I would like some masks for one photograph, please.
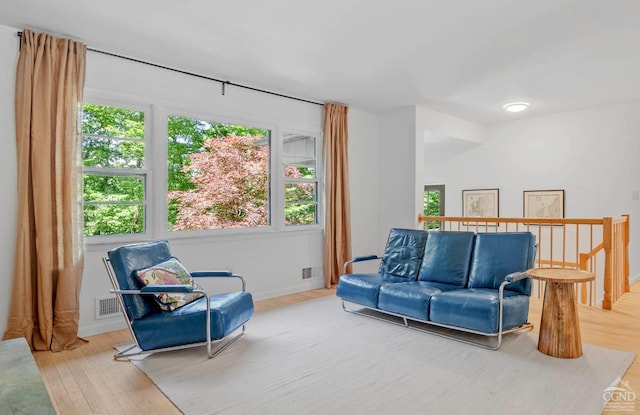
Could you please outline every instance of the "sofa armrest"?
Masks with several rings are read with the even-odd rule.
[[[355,263],[355,262],[359,262],[378,259],[382,258],[376,255],[369,255],[367,256],[362,256],[354,257],[351,261]]]
[[[506,282],[510,283],[522,280],[526,278],[529,278],[529,275],[525,272],[515,272],[506,276],[505,279]]]
[[[343,266],[343,274],[346,274],[347,266],[350,264],[354,263],[367,261],[372,260],[380,259],[382,258],[376,255],[368,255],[366,256],[359,256],[355,257],[350,260],[345,262]]]
[[[526,272],[515,272],[505,276],[503,282],[500,284],[499,289],[499,298],[502,299],[503,297],[503,292],[506,286],[510,284],[530,277],[529,276]]]
[[[228,270],[209,270],[207,271],[198,271],[190,272],[192,278],[207,278],[211,277],[218,278],[235,278],[240,280],[242,287],[242,291],[246,291],[246,284],[244,279],[242,276],[235,274]]]
[[[209,270],[205,271],[198,271],[190,272],[190,273],[193,278],[210,277],[232,277],[234,276],[231,271],[227,270]]]
[[[121,290],[111,289],[110,293],[116,294],[127,295],[140,295],[149,294],[172,293],[190,293],[197,292],[204,293],[204,291],[200,289],[194,289],[194,287],[190,285],[173,284],[171,285],[155,285],[145,286],[138,290]]]
[[[155,294],[164,293],[192,293],[194,290],[193,286],[189,285],[183,285],[174,284],[170,285],[149,285],[141,288],[140,290],[141,294],[150,293],[157,293]]]

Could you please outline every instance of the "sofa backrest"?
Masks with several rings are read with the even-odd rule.
[[[511,273],[523,271],[533,267],[535,255],[535,236],[529,232],[500,232],[496,233],[477,233],[469,279],[469,288],[489,288],[498,289],[505,276]],[[526,278],[508,286],[507,289],[525,294],[530,295],[531,287],[530,279]]]
[[[108,251],[108,258],[115,275],[116,279],[121,290],[138,290],[143,286],[135,275],[136,271],[156,265],[171,257],[170,249],[167,241],[156,241],[152,242],[142,243],[122,246]],[[142,318],[150,314],[160,311],[159,307],[153,296],[149,295],[122,295],[126,313],[130,320]]]
[[[475,237],[474,232],[442,231],[430,231],[427,239],[425,249],[417,280],[451,284],[461,287],[465,287],[468,280],[469,272]]]
[[[383,256],[379,268],[379,273],[384,274],[389,274],[394,276],[406,278],[410,280],[415,280],[418,272],[424,251],[425,243],[429,232],[419,230],[391,228]]]

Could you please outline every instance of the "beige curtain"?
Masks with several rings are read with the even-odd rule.
[[[78,118],[84,87],[86,46],[81,43],[23,30],[16,80],[16,130],[18,177],[18,211],[12,295],[7,328],[3,339],[24,337],[34,350],[47,350],[58,351],[75,348],[85,342],[77,337],[79,313],[79,295],[83,266],[83,249],[80,189],[81,177],[79,122]]]
[[[343,105],[335,104],[324,104],[323,149],[325,165],[326,193],[326,211],[323,266],[325,278],[325,287],[330,288],[336,284],[342,272],[343,264],[351,258],[350,200],[349,195],[348,156],[348,125],[347,121],[348,107]]]

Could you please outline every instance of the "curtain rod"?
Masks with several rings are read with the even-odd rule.
[[[142,64],[187,75],[220,83],[222,88],[222,95],[225,95],[225,89],[227,85],[276,96],[284,98],[323,106],[324,104],[320,102],[314,101],[270,91],[257,88],[246,85],[211,77],[204,75],[163,65],[106,51],[87,47],[87,50],[93,52],[102,54]],[[17,34],[20,39],[23,36],[20,30]]]

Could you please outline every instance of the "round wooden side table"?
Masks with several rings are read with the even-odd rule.
[[[574,287],[574,283],[581,283],[595,280],[595,275],[589,272],[575,269],[559,268],[533,268],[525,272],[532,278],[546,282],[539,335],[538,346],[539,351],[550,356],[561,358],[576,358],[582,356],[582,346]]]

